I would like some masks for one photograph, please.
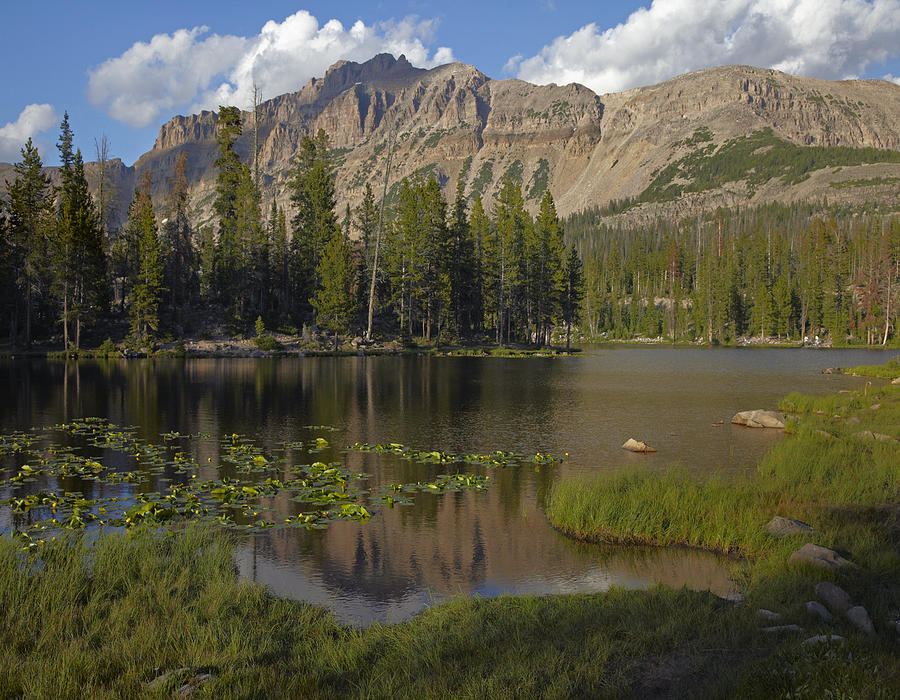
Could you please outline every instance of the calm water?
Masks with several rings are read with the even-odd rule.
[[[613,470],[629,464],[656,470],[678,465],[702,472],[737,474],[750,469],[779,436],[778,431],[751,431],[727,423],[736,410],[773,407],[789,390],[824,393],[860,386],[865,380],[821,373],[823,367],[883,363],[897,351],[844,350],[604,348],[573,358],[539,359],[384,357],[72,362],[0,361],[0,430],[5,432],[98,415],[122,425],[137,425],[142,439],[158,443],[163,432],[251,435],[266,448],[309,437],[308,425],[332,425],[338,431],[325,434],[333,446],[315,458],[338,462],[373,475],[366,486],[373,490],[381,483],[427,481],[448,468],[402,461],[394,456],[342,451],[353,442],[400,442],[416,448],[461,452],[488,452],[496,449],[569,455],[562,465],[491,470],[494,485],[488,491],[414,495],[414,505],[381,510],[366,523],[334,523],[325,530],[278,530],[245,536],[235,553],[241,574],[270,586],[276,593],[328,606],[343,620],[360,624],[407,619],[429,604],[455,594],[548,593],[603,590],[614,584],[638,588],[661,582],[726,592],[730,585],[722,563],[703,553],[665,550],[605,549],[571,542],[549,528],[541,507],[551,485],[567,474]],[[638,457],[619,448],[631,436],[657,447],[655,455]],[[297,504],[278,496],[272,504],[278,517],[296,514]],[[488,474],[482,467],[460,468]],[[0,521],[8,528],[8,513]]]

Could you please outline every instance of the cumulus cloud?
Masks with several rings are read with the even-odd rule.
[[[654,0],[649,8],[638,8],[624,23],[604,30],[591,22],[568,36],[559,37],[531,58],[512,57],[505,69],[525,80],[538,83],[583,83],[600,94],[655,83],[685,72],[723,64],[744,64],[773,68],[794,74],[830,79],[845,79],[859,76],[869,67],[900,55],[900,0],[660,0]]]
[[[434,34],[435,21],[412,17],[370,25],[357,21],[348,30],[335,18],[320,26],[318,19],[303,9],[279,22],[269,20],[255,37],[210,35],[208,27],[178,30],[171,34],[158,34],[147,43],[137,42],[120,56],[109,59],[89,72],[88,96],[92,104],[105,110],[116,119],[136,127],[143,127],[177,110],[217,109],[220,104],[234,104],[246,108],[251,104],[254,83],[265,98],[297,90],[313,76],[322,75],[329,65],[340,59],[364,61],[381,52],[404,54],[415,66],[430,67],[454,60],[452,50],[441,46],[431,55],[427,47]]]
[[[890,74],[886,74],[888,75],[883,76],[883,81],[884,80],[895,83],[895,84],[900,85],[900,76],[894,76]]]
[[[23,109],[16,120],[0,127],[0,161],[13,162],[20,160],[21,150],[28,138],[34,139],[37,135],[54,127],[59,123],[60,118],[53,106],[49,104],[30,104]]]

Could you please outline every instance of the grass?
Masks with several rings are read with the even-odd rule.
[[[259,585],[236,581],[227,540],[209,530],[191,528],[170,537],[143,530],[127,535],[105,535],[90,544],[84,536],[74,535],[51,542],[38,555],[19,551],[9,539],[0,540],[0,584],[5,595],[0,617],[0,641],[7,652],[0,657],[0,694],[6,697],[136,697],[150,694],[147,683],[170,671],[171,677],[156,694],[169,694],[195,673],[208,672],[213,678],[194,695],[209,697],[565,697],[636,694],[658,682],[656,667],[675,650],[690,657],[666,683],[686,691],[698,683],[712,683],[703,646],[754,645],[753,616],[743,613],[722,617],[729,604],[703,593],[657,589],[646,592],[616,589],[604,595],[478,599],[460,598],[428,610],[408,623],[357,629],[339,624],[323,609],[274,597]]]
[[[803,651],[796,640],[777,642],[761,668],[738,676],[729,694],[739,687],[741,696],[770,697],[785,694],[802,697],[887,697],[886,688],[900,684],[900,658],[896,653],[897,636],[883,621],[900,617],[900,394],[899,388],[887,386],[854,393],[820,397],[790,394],[779,407],[792,415],[788,427],[791,433],[762,459],[754,476],[727,483],[717,479],[697,479],[684,472],[637,471],[562,481],[551,493],[546,512],[553,526],[569,536],[588,541],[692,546],[744,556],[734,571],[752,606],[784,611],[787,622],[796,622],[809,629],[803,603],[814,598],[812,590],[817,581],[834,579],[867,609],[880,637],[869,643],[847,625],[830,631],[849,637],[855,646]],[[857,566],[832,572],[789,563],[790,554],[808,541],[832,548],[851,559]],[[766,534],[765,524],[777,514],[809,523],[815,531],[777,539]],[[878,432],[894,440],[878,441],[859,435],[865,431]]]
[[[900,356],[893,358],[883,365],[865,365],[842,369],[843,374],[873,377],[887,379],[892,379],[900,377]]]

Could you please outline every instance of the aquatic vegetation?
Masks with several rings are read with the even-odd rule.
[[[539,452],[529,456],[499,450],[488,454],[460,454],[437,451],[420,451],[399,443],[371,444],[358,442],[347,448],[352,451],[369,452],[380,454],[393,454],[409,460],[424,463],[466,463],[497,467],[515,466],[524,463],[547,464],[554,464],[563,461],[561,458]]]
[[[374,495],[360,487],[370,475],[348,469],[337,463],[305,458],[332,448],[328,440],[320,436],[285,442],[272,454],[247,436],[232,432],[216,439],[206,434],[191,435],[172,430],[159,434],[161,445],[139,439],[137,427],[119,426],[104,418],[88,417],[29,431],[0,435],[0,455],[6,456],[6,479],[0,483],[9,495],[0,505],[10,508],[13,534],[29,549],[64,530],[106,527],[132,529],[141,525],[160,527],[180,522],[202,521],[237,530],[262,530],[277,527],[321,528],[334,521],[367,521],[374,514],[370,506],[411,505],[409,494],[484,490],[491,485],[490,476],[460,473],[438,475],[433,481],[381,486]],[[484,455],[413,450],[399,443],[372,446],[356,444],[351,450],[381,453],[429,464],[473,464],[497,468],[526,463],[551,464],[559,460],[540,451],[531,457],[499,451]],[[202,444],[202,451],[218,450],[215,464],[210,456],[203,465],[197,461]],[[293,503],[298,512],[284,516],[284,503]],[[324,426],[310,426],[309,431],[326,431]]]

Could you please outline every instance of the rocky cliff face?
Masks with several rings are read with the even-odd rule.
[[[460,178],[470,199],[481,193],[488,204],[506,174],[519,180],[531,208],[549,188],[562,215],[642,193],[661,169],[686,154],[691,134],[704,127],[715,145],[768,128],[777,138],[801,146],[845,146],[900,150],[900,87],[884,81],[820,81],[744,66],[714,68],[684,75],[657,85],[601,96],[578,84],[537,86],[517,80],[492,80],[471,66],[455,63],[424,71],[383,53],[364,64],[342,61],[295,93],[278,96],[262,104],[259,111],[258,156],[264,203],[274,199],[289,209],[288,173],[302,137],[323,128],[328,134],[335,158],[339,212],[360,202],[366,183],[380,194],[389,139],[394,150],[389,181],[395,186],[404,177],[433,174],[450,198]],[[162,203],[177,154],[186,150],[196,225],[211,222],[216,173],[215,113],[175,117],[162,126],[154,148],[119,174],[121,190],[130,193],[141,169],[152,169],[156,201]],[[794,186],[742,188],[741,183],[691,198],[692,207],[827,196],[898,199],[892,178],[900,174],[900,164],[880,165],[877,172],[887,187],[834,189],[832,183],[850,177],[874,180],[864,166]],[[250,163],[254,140],[254,115],[244,113],[244,132],[235,149]],[[678,212],[679,202],[644,206],[644,215]]]

